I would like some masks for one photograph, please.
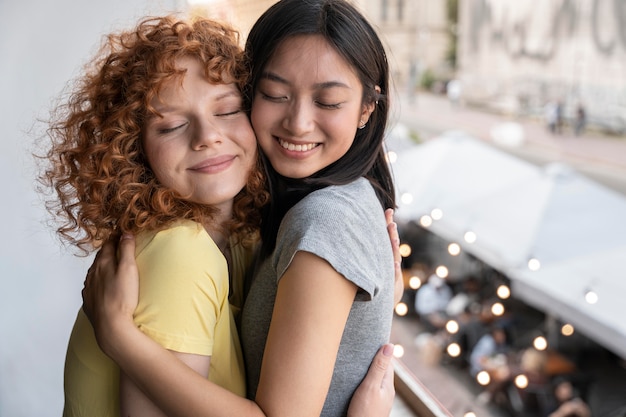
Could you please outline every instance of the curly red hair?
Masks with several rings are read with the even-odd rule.
[[[88,252],[99,248],[104,240],[120,233],[136,233],[142,230],[162,228],[173,221],[182,218],[205,222],[215,214],[214,208],[185,200],[175,192],[162,186],[156,179],[145,158],[141,143],[142,132],[146,119],[157,112],[148,105],[167,81],[185,74],[175,64],[180,57],[192,57],[203,64],[207,80],[213,83],[236,83],[242,87],[246,76],[242,63],[242,53],[237,32],[224,24],[201,18],[189,21],[170,16],[145,18],[132,30],[108,35],[98,54],[90,63],[65,102],[54,110],[47,133],[53,143],[45,155],[48,165],[40,180],[56,192],[58,197],[45,203],[52,214],[63,220],[57,231],[61,238]],[[235,198],[232,223],[227,226],[232,234],[244,240],[254,235],[260,223],[260,209],[269,198],[260,165],[258,161],[245,187]]]

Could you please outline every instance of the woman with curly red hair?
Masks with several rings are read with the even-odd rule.
[[[257,155],[255,136],[243,107],[240,86],[243,79],[242,58],[236,31],[226,26],[206,19],[191,22],[165,17],[144,19],[134,30],[109,35],[97,58],[93,60],[65,102],[55,110],[48,133],[53,142],[47,154],[48,166],[41,179],[56,191],[57,198],[48,201],[48,208],[63,221],[58,230],[60,236],[86,253],[100,248],[102,242],[120,233],[137,235],[136,259],[141,279],[141,296],[133,317],[137,326],[198,373],[244,397],[245,379],[241,350],[233,313],[242,306],[243,276],[251,259],[260,221],[260,209],[268,198]],[[152,406],[140,392],[98,348],[90,324],[81,309],[76,320],[68,346],[65,369],[65,416],[119,416],[120,396],[124,413],[146,412]]]

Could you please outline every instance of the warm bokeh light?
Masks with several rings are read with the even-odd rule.
[[[548,345],[547,339],[543,336],[537,336],[533,341],[533,347],[538,350],[542,351],[547,349]]]
[[[408,193],[403,193],[400,198],[401,202],[406,205],[411,204],[413,200],[413,198],[412,194]]]
[[[532,258],[528,260],[528,268],[532,271],[538,271],[541,267],[540,261],[539,260],[535,258]]]
[[[431,226],[433,221],[431,217],[427,215],[424,215],[420,217],[419,222],[420,226],[427,228]]]
[[[387,162],[392,164],[396,162],[398,157],[397,153],[393,151],[388,151],[386,155]]]
[[[435,273],[437,276],[444,279],[448,277],[449,271],[447,267],[443,265],[441,265],[436,268]]]
[[[409,245],[405,243],[400,245],[399,248],[400,255],[405,258],[411,255],[412,250],[410,246],[411,245]]]
[[[455,334],[458,332],[460,327],[459,326],[458,322],[454,320],[450,320],[446,323],[445,327],[449,334]]]
[[[448,253],[453,256],[456,256],[460,254],[461,250],[461,248],[459,244],[455,243],[450,243],[448,246]]]
[[[592,290],[588,290],[585,294],[585,301],[590,304],[594,304],[598,302],[598,295]]]
[[[433,220],[440,220],[443,216],[443,212],[441,209],[437,208],[436,208],[431,211],[431,216]]]
[[[489,373],[485,371],[481,371],[476,375],[476,379],[479,384],[483,386],[485,386],[489,384],[491,379]]]
[[[472,231],[467,231],[464,235],[464,240],[468,243],[472,243],[476,242],[477,238],[477,235]]]
[[[564,336],[572,336],[574,333],[574,326],[568,323],[566,324],[564,324],[561,328],[561,334]]]
[[[491,311],[494,316],[498,316],[498,317],[503,315],[505,311],[504,305],[498,302],[495,302],[491,307]]]
[[[496,290],[496,293],[499,298],[504,300],[509,298],[511,294],[510,288],[506,285],[504,284],[500,284]]]
[[[406,303],[402,302],[400,302],[396,305],[395,309],[395,313],[399,316],[403,316],[407,315],[408,311],[408,307]]]
[[[520,389],[524,389],[528,387],[528,383],[529,383],[528,379],[525,374],[520,374],[515,377],[514,382],[515,386]]]
[[[476,415],[473,411],[469,411],[467,412],[462,416],[465,417],[476,417]]]
[[[411,276],[409,280],[409,287],[414,290],[416,290],[421,287],[422,283],[422,280],[417,276]]]
[[[455,358],[460,356],[461,352],[461,348],[459,344],[457,343],[452,343],[448,345],[446,350],[449,356]]]
[[[397,358],[400,358],[404,356],[405,351],[403,346],[398,344],[395,344],[394,347],[393,356]]]

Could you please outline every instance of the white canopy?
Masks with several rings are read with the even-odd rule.
[[[529,304],[566,322],[572,323],[577,329],[624,358],[626,358],[626,332],[624,300],[626,293],[626,245],[588,255],[549,264],[536,271],[531,271],[526,268],[510,271],[509,274],[512,279],[512,290],[515,295]]]
[[[397,221],[418,220],[424,215],[432,215],[435,208],[442,218],[432,220],[431,231],[449,240],[459,243],[462,248],[513,279],[513,294],[538,308],[567,320],[617,353],[626,358],[626,321],[620,318],[621,299],[626,295],[626,241],[626,198],[561,164],[552,164],[542,168],[523,161],[482,142],[458,133],[435,139],[399,154],[398,159],[393,165],[400,205],[396,213]],[[610,289],[611,294],[599,296],[597,303],[592,306],[585,301],[584,292],[592,284],[600,290]],[[463,239],[467,232],[474,232],[476,239],[471,245]],[[528,267],[531,258],[540,269],[532,272]]]

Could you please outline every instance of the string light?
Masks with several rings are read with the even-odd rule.
[[[598,297],[597,293],[590,289],[588,290],[587,290],[584,297],[585,297],[585,301],[590,304],[594,304],[598,302]]]
[[[422,283],[421,279],[417,276],[411,276],[409,280],[409,287],[414,290],[416,290],[421,287]]]
[[[405,351],[403,346],[398,344],[395,344],[394,347],[393,356],[397,358],[400,358],[404,356]]]
[[[541,265],[539,260],[535,258],[532,258],[528,260],[528,268],[532,271],[537,271],[540,269]]]
[[[411,255],[412,251],[411,246],[405,243],[399,246],[399,250],[400,254],[403,258],[409,257]]]
[[[499,298],[504,300],[509,298],[511,294],[510,288],[506,285],[504,284],[500,284],[502,285],[499,285],[496,291],[496,293]]]
[[[537,336],[533,341],[533,347],[539,351],[543,351],[547,349],[548,345],[547,339],[543,336]]]
[[[471,244],[472,243],[476,242],[477,238],[477,235],[472,231],[467,231],[464,235],[464,239],[466,242]]]
[[[396,305],[395,310],[396,314],[399,316],[406,316],[408,312],[408,308],[407,304],[403,302],[400,302]]]
[[[461,250],[461,248],[459,244],[455,243],[450,243],[448,246],[448,253],[453,256],[456,256],[460,254]]]
[[[433,222],[432,218],[431,217],[427,215],[423,215],[419,220],[419,223],[422,227],[427,228],[431,226]]]
[[[413,198],[412,194],[408,193],[403,193],[400,198],[401,202],[406,205],[412,204]]]
[[[457,321],[453,320],[449,320],[446,324],[445,327],[449,334],[455,334],[459,331],[460,327]]]
[[[480,371],[476,376],[476,379],[479,384],[483,386],[487,386],[491,381],[491,377],[490,379],[489,373],[483,370],[484,371]]]
[[[504,305],[498,302],[497,302],[493,304],[491,308],[491,311],[494,316],[498,316],[498,317],[503,315],[505,311]]]
[[[449,356],[455,358],[460,356],[461,352],[461,348],[459,344],[457,343],[452,343],[448,345],[446,350]]]
[[[441,209],[437,208],[436,208],[431,211],[431,216],[433,220],[440,220],[443,216],[443,212]]]
[[[561,328],[561,334],[564,336],[570,336],[574,334],[574,326],[568,323],[566,324],[564,324]]]
[[[441,265],[437,267],[435,272],[437,276],[444,279],[448,277],[449,271],[447,267],[443,265]]]
[[[529,381],[526,375],[522,374],[515,376],[514,382],[515,386],[519,388],[520,389],[524,389],[528,387]]]

